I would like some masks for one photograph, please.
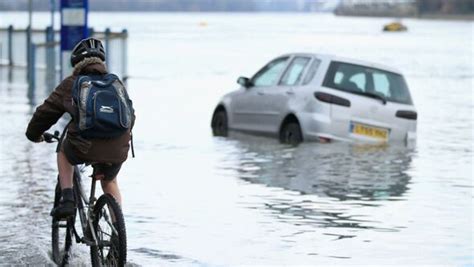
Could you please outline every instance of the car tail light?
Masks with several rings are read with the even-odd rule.
[[[349,107],[351,106],[351,102],[348,100],[344,98],[339,97],[331,94],[320,92],[315,92],[314,94],[315,96],[319,101],[328,103],[342,106]]]
[[[400,110],[396,112],[396,117],[401,118],[412,120],[417,120],[417,112],[413,111]]]

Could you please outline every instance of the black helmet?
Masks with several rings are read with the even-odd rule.
[[[74,66],[85,58],[92,57],[97,57],[101,59],[103,61],[105,61],[105,50],[103,46],[101,41],[97,39],[91,37],[91,38],[84,39],[79,42],[73,49],[71,55],[71,64],[74,68]]]

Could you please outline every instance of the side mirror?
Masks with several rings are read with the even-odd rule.
[[[237,81],[237,83],[244,87],[244,88],[248,88],[252,86],[252,84],[249,78],[243,77],[239,77]]]

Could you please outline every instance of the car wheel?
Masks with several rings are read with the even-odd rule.
[[[228,124],[227,115],[225,111],[221,110],[215,112],[212,121],[212,125],[213,135],[216,136],[222,136],[226,137],[228,134]]]
[[[280,142],[287,144],[297,145],[303,141],[301,129],[298,123],[294,122],[289,122],[284,125],[281,131],[280,136]]]

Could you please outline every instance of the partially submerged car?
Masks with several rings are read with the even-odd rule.
[[[251,78],[240,77],[237,81],[241,88],[222,97],[213,114],[211,125],[214,135],[227,136],[229,130],[236,130],[278,137],[281,142],[295,144],[303,141],[317,141],[328,142],[333,140],[371,142],[409,141],[416,139],[417,113],[404,78],[400,71],[387,66],[329,55],[295,53],[283,55],[271,61],[261,69]]]

